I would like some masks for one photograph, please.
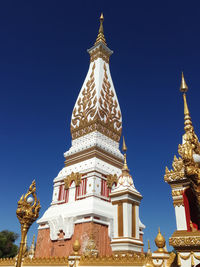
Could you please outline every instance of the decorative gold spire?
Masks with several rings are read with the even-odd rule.
[[[129,173],[129,169],[128,168],[126,155],[127,149],[127,145],[126,147],[124,136],[123,137],[123,143],[122,150],[124,153],[124,164],[122,170],[123,175],[125,173]]]
[[[189,111],[187,103],[186,94],[187,90],[188,92],[188,87],[185,81],[184,76],[182,71],[182,78],[181,82],[180,91],[183,92],[184,108],[184,123],[185,127],[184,128],[185,132],[187,132],[193,130],[193,127]]]
[[[101,42],[105,45],[107,45],[106,42],[104,34],[103,25],[104,18],[103,13],[101,13],[100,20],[100,25],[98,34],[95,44],[96,45]]]
[[[181,92],[186,93],[188,91],[188,87],[185,81],[183,71],[182,73],[182,77],[180,89]]]
[[[158,248],[157,252],[163,252],[164,250],[165,245],[166,243],[165,239],[161,233],[160,232],[160,228],[159,226],[158,233],[155,239],[155,243]]]
[[[148,255],[151,254],[150,241],[148,239],[148,248],[147,253]]]

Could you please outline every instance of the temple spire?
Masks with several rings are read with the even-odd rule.
[[[183,71],[182,74],[182,78],[181,82],[180,91],[183,92],[184,108],[184,123],[185,127],[184,128],[185,132],[187,132],[193,130],[193,127],[190,115],[189,109],[187,104],[186,93],[188,91],[188,87],[185,81]]]
[[[100,20],[100,25],[98,35],[96,39],[95,45],[96,45],[101,42],[105,45],[107,45],[106,42],[104,34],[103,25],[104,18],[103,13],[101,13]]]
[[[124,164],[122,169],[122,173],[125,173],[123,172],[129,173],[129,171],[127,163],[127,159],[126,155],[127,149],[127,145],[126,147],[124,136],[123,137],[123,143],[122,150],[124,153]]]

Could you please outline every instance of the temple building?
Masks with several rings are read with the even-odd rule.
[[[179,267],[200,266],[200,143],[195,133],[187,103],[186,94],[188,87],[182,73],[182,78],[180,90],[183,94],[184,106],[184,132],[181,143],[178,148],[179,158],[175,156],[172,164],[173,170],[166,169],[164,179],[171,187],[177,227],[169,240],[169,244],[174,247],[174,252],[167,252],[166,241],[159,228],[155,241],[157,248],[153,253],[148,242],[148,252],[143,252],[143,231],[145,227],[140,220],[139,209],[142,196],[136,188],[127,163],[127,147],[123,136],[122,154],[119,146],[122,130],[122,115],[110,72],[109,63],[112,52],[107,45],[103,29],[103,15],[101,15],[98,35],[93,47],[88,50],[90,57],[89,69],[72,112],[71,123],[71,129],[72,143],[70,149],[64,153],[65,165],[54,180],[52,203],[37,222],[39,224],[36,248],[34,248],[34,238],[29,251],[25,243],[21,242],[20,252],[16,258],[8,259],[0,259],[0,266],[15,266],[17,257],[22,259],[23,252],[23,266],[66,266],[70,267],[93,266],[109,266]],[[36,211],[36,206],[29,201],[24,199],[25,208],[21,207],[23,196],[18,203],[20,207],[17,214],[24,219],[24,214],[31,219],[29,210]],[[22,220],[22,225],[25,226],[25,220]],[[32,193],[28,193],[24,196],[28,196]]]
[[[182,78],[180,90],[183,94],[184,106],[184,128],[185,132],[182,138],[182,144],[179,145],[178,150],[180,156],[178,159],[175,155],[172,165],[173,169],[170,171],[166,166],[166,171],[164,179],[171,186],[173,202],[175,210],[176,221],[177,229],[169,240],[169,244],[175,248],[178,254],[178,262],[179,266],[195,266],[200,263],[200,144],[197,136],[195,133],[190,114],[187,102],[186,95],[188,88],[182,72]]]
[[[90,56],[90,62],[89,69],[80,91],[72,113],[71,122],[71,128],[72,144],[69,150],[64,153],[65,161],[65,166],[54,180],[53,196],[51,205],[38,221],[39,227],[37,240],[35,257],[68,256],[73,250],[73,243],[78,239],[81,246],[81,253],[86,253],[92,243],[94,247],[94,253],[101,255],[112,255],[113,252],[126,251],[143,252],[143,230],[145,227],[141,222],[139,218],[139,207],[142,197],[135,187],[127,166],[126,157],[126,146],[124,141],[123,147],[125,154],[124,156],[119,149],[119,145],[122,129],[122,115],[113,82],[111,77],[109,64],[110,58],[113,52],[107,46],[103,28],[103,15],[101,15],[98,35],[93,47],[87,50]]]

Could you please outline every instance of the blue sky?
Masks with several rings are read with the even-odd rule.
[[[184,71],[186,81],[189,87],[188,96],[189,107],[196,133],[200,131],[199,118],[199,106],[200,92],[199,88],[200,36],[200,5],[198,1],[125,1],[67,1],[45,1],[8,1],[0,1],[0,130],[0,175],[1,183],[0,206],[1,215],[0,230],[8,229],[20,233],[20,227],[15,213],[18,199],[27,190],[33,179],[36,179],[37,191],[42,204],[41,215],[51,203],[53,180],[64,165],[63,153],[69,149],[71,142],[70,127],[71,113],[89,66],[89,57],[86,50],[92,46],[96,38],[99,25],[99,16],[102,11],[105,17],[104,28],[107,44],[114,52],[110,63],[111,73],[123,116],[123,130],[128,148],[127,160],[135,185],[144,197],[140,207],[140,218],[146,226],[144,238],[146,248],[148,238],[154,250],[154,241],[159,225],[167,240],[176,228],[175,219],[170,186],[164,182],[165,165],[170,167],[183,133],[183,100],[179,91],[181,71]],[[35,223],[30,230],[28,240],[32,240],[32,235],[38,231]]]

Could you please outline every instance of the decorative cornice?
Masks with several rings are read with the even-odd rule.
[[[141,253],[142,254],[137,253],[139,254],[133,253],[135,254],[130,254],[126,253],[128,254],[117,254],[110,256],[100,256],[96,257],[90,256],[82,256],[80,260],[80,266],[143,266],[145,262],[146,259],[145,254]]]
[[[173,199],[173,203],[174,207],[179,206],[177,207],[184,206],[183,198],[179,198],[181,199]]]
[[[171,238],[169,238],[169,244],[174,247],[176,248],[183,249],[191,247],[195,249],[199,249],[200,252],[200,231],[192,232],[186,231],[182,230],[184,231],[178,231],[174,232]]]
[[[77,153],[66,157],[65,165],[68,166],[72,166],[70,165],[76,164],[95,157],[104,161],[116,167],[121,169],[123,165],[123,160],[104,150],[98,147],[92,147],[85,150],[78,152]]]
[[[0,266],[15,266],[16,262],[16,258],[0,258]]]
[[[23,266],[67,266],[68,264],[68,257],[58,257],[40,258],[33,258],[26,257],[23,261]],[[15,266],[16,262],[16,258],[0,258],[0,266]]]
[[[68,263],[68,258],[66,257],[51,257],[47,258],[25,258],[23,262],[23,266],[66,266]]]

